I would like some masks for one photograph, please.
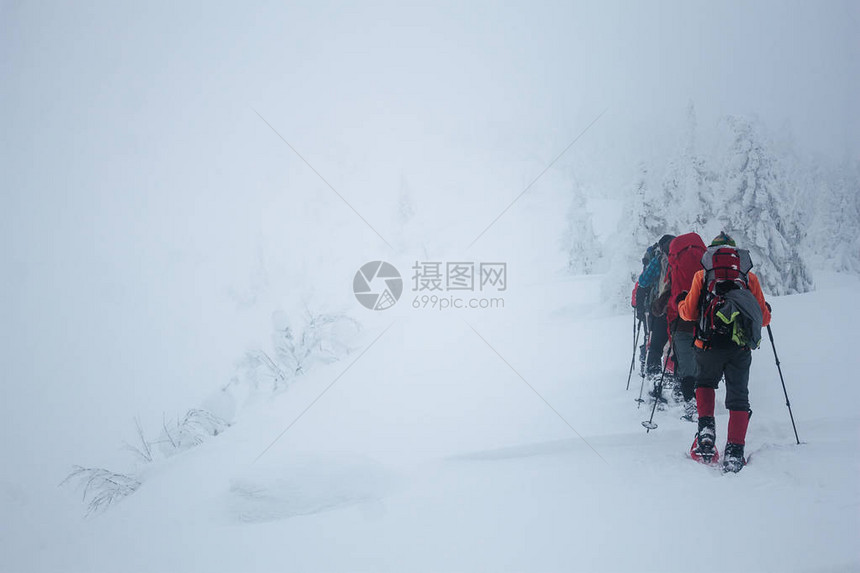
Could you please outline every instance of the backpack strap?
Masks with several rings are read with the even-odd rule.
[[[736,249],[740,260],[740,270],[742,274],[746,277],[754,266],[749,253],[748,249]]]

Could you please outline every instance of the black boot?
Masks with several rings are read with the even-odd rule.
[[[682,390],[681,382],[676,379],[675,384],[672,389],[672,396],[674,403],[681,404],[685,401]]]
[[[719,456],[715,444],[716,439],[715,428],[715,419],[711,416],[700,417],[698,421],[698,430],[690,451],[691,456],[698,461],[709,464],[716,462]]]
[[[667,399],[663,395],[662,388],[661,388],[658,396],[658,389],[661,385],[658,379],[657,379],[654,386],[648,393],[652,400],[656,399],[660,404],[667,404]],[[664,387],[666,385],[662,385]]]
[[[735,473],[739,472],[744,466],[746,462],[744,456],[744,445],[742,444],[727,443],[724,452],[723,471]]]

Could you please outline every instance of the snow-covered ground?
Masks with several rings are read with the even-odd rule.
[[[659,428],[647,435],[640,423],[649,413],[634,404],[639,378],[624,390],[631,349],[629,317],[584,310],[598,297],[597,278],[561,279],[531,290],[530,303],[493,313],[374,313],[378,323],[364,334],[364,346],[390,326],[378,341],[347,370],[356,355],[318,369],[275,398],[242,409],[234,426],[222,435],[184,453],[145,467],[142,488],[101,515],[87,520],[68,490],[4,482],[1,500],[4,527],[0,541],[0,571],[680,571],[857,571],[860,567],[856,544],[860,530],[860,419],[856,378],[860,360],[845,326],[860,321],[858,307],[845,303],[857,294],[858,279],[833,274],[821,278],[816,293],[773,299],[773,328],[802,444],[796,446],[769,342],[755,353],[751,377],[752,420],[747,445],[753,462],[738,475],[724,475],[685,458],[695,426],[680,420],[677,405],[656,413]],[[255,458],[345,369],[346,373],[255,463]],[[725,436],[726,412],[718,406],[718,442]]]
[[[106,571],[860,571],[860,421],[857,378],[858,171],[860,82],[857,2],[761,2],[402,2],[120,3],[98,0],[84,3],[0,2],[0,572]],[[769,342],[755,353],[751,381],[750,466],[737,475],[722,475],[685,458],[695,427],[680,420],[678,406],[656,413],[657,430],[645,434],[646,408],[636,409],[639,379],[624,390],[633,342],[624,302],[644,247],[664,233],[699,229],[707,241],[726,225],[745,247],[761,249],[757,263],[775,288],[810,264],[847,274],[814,273],[815,292],[773,299],[773,327],[803,446],[796,446]],[[509,277],[503,310],[415,310],[410,269],[418,261],[506,262]],[[341,316],[344,335],[305,341],[315,362],[285,365],[282,384],[253,386],[254,359],[262,349],[280,360],[274,340],[288,324],[300,341],[304,311]],[[139,490],[89,518],[74,481],[58,487],[76,464],[126,473]],[[375,259],[395,264],[408,286],[397,306],[377,313],[359,306],[352,289],[355,269]],[[184,411],[203,407],[229,421],[200,446],[166,446],[162,425],[178,437]],[[134,420],[155,449],[154,462],[142,463],[121,446],[138,444]],[[726,412],[718,406],[718,444],[725,439]]]

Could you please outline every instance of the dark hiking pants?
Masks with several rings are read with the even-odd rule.
[[[748,391],[749,371],[751,363],[751,352],[749,348],[735,345],[731,347],[719,347],[703,350],[696,348],[696,361],[698,368],[696,387],[704,387],[716,389],[722,376],[725,375],[726,383],[726,398],[725,405],[728,410],[749,411]]]
[[[693,399],[695,394],[694,389],[698,369],[696,358],[694,343],[695,337],[694,333],[683,330],[677,329],[674,336],[673,346],[676,362],[675,376],[681,381],[681,388],[684,400],[687,401]]]
[[[650,348],[649,346],[646,368],[646,372],[651,375],[656,376],[660,375],[662,371],[662,361],[661,359],[664,347],[668,339],[668,326],[666,316],[659,317],[653,316],[650,319],[651,335]]]

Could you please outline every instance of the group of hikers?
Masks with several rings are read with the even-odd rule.
[[[642,271],[633,289],[632,302],[635,314],[634,347],[637,334],[644,327],[644,343],[640,349],[641,375],[651,388],[649,394],[656,406],[666,402],[662,389],[672,388],[673,398],[684,406],[683,419],[699,424],[690,451],[694,460],[709,464],[719,463],[720,455],[716,445],[715,392],[721,379],[725,379],[726,391],[725,403],[729,416],[722,466],[725,472],[738,472],[745,466],[744,447],[747,430],[751,415],[748,392],[751,351],[760,345],[762,328],[770,323],[770,308],[765,300],[748,251],[739,248],[728,234],[721,232],[707,247],[698,233],[688,233],[680,236],[664,235],[644,253]]]

